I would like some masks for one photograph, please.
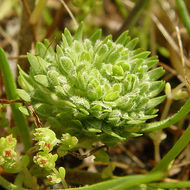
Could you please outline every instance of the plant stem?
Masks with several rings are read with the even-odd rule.
[[[161,130],[156,130],[158,131],[154,131],[150,133],[149,132],[149,136],[152,140],[154,145],[154,156],[156,163],[160,162],[160,143],[166,138],[166,134]]]
[[[16,89],[16,85],[7,59],[5,53],[1,47],[0,49],[0,67],[2,74],[7,97],[9,100],[13,99],[17,99]],[[12,104],[11,107],[13,115],[15,120],[16,126],[18,129],[22,140],[26,151],[27,150],[31,147],[31,140],[30,136],[29,129],[26,119],[23,114],[19,111],[18,106],[18,104]]]
[[[63,184],[64,189],[68,188],[68,186],[65,180],[65,178],[61,178],[62,186]],[[56,168],[53,168],[54,173],[59,176],[60,176],[59,173]]]
[[[159,171],[161,171],[166,170],[169,165],[179,154],[185,147],[188,143],[190,140],[189,135],[190,137],[190,124],[186,130],[185,130],[183,134],[172,148],[164,157],[153,169],[152,172]]]
[[[176,3],[178,8],[183,22],[185,27],[186,27],[189,37],[190,37],[190,16],[187,9],[185,4],[183,0],[176,0]]]
[[[28,180],[29,182],[30,180],[32,190],[38,190],[38,188],[39,190],[38,185],[34,179],[34,178],[29,171],[27,167],[23,167],[23,171]]]
[[[6,189],[11,190],[27,190],[27,189],[15,186],[15,185],[9,182],[0,175],[0,185]]]

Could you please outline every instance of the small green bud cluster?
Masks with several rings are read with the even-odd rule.
[[[165,93],[168,99],[172,99],[177,101],[178,100],[185,99],[188,95],[188,93],[181,88],[179,88],[179,86],[172,90],[171,91],[171,87],[170,83],[167,82],[165,86]]]
[[[58,157],[58,155],[65,155],[65,154],[52,154],[51,152],[57,143],[59,143],[60,147],[58,148],[58,152],[60,152],[60,150],[64,150],[64,153],[66,153],[66,150],[70,150],[71,149],[76,145],[78,141],[76,137],[73,137],[68,134],[62,134],[62,136],[61,140],[57,139],[55,134],[51,129],[45,128],[36,128],[34,134],[34,140],[37,141],[36,144],[40,151],[33,157],[33,160],[39,167],[43,168],[49,172],[49,173],[48,177],[47,175],[48,183],[54,185],[52,184],[60,183],[63,178],[64,180],[65,174],[65,169],[61,166],[58,171],[54,168],[56,167],[55,163]]]
[[[4,169],[6,171],[12,173],[18,172],[21,168],[20,164],[19,162],[20,158],[15,151],[15,147],[17,143],[17,142],[16,138],[13,138],[12,135],[10,135],[6,137],[1,137],[0,140],[0,164]]]
[[[53,149],[56,144],[58,143],[58,139],[56,137],[55,133],[51,130],[47,128],[36,128],[34,134],[34,140],[37,141],[35,145],[39,147],[40,152],[37,153],[33,158],[34,163],[35,163],[40,167],[45,169],[49,171],[50,173],[47,177],[49,183],[52,184],[59,183],[61,182],[61,178],[51,170],[54,170],[55,168],[55,163],[59,155],[50,153]]]

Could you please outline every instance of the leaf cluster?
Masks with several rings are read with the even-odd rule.
[[[131,40],[126,31],[114,42],[110,35],[101,41],[101,30],[97,30],[89,39],[83,39],[82,28],[82,23],[73,37],[66,28],[62,37],[62,42],[56,48],[55,52],[47,40],[43,43],[37,43],[35,55],[28,54],[28,59],[31,66],[29,75],[20,69],[19,83],[24,90],[18,90],[18,93],[22,99],[31,103],[34,107],[37,114],[64,133],[69,133],[78,137],[79,140],[89,136],[95,141],[100,140],[106,144],[113,144],[122,141],[131,136],[138,136],[138,125],[145,123],[147,120],[155,117],[158,110],[154,108],[163,101],[166,96],[156,96],[161,92],[165,85],[164,81],[156,81],[164,74],[164,70],[160,67],[150,70],[157,62],[157,57],[148,57],[150,52],[134,49],[137,43],[137,39]]]

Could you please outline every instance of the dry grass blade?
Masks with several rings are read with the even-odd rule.
[[[136,162],[136,164],[142,168],[145,168],[146,167],[144,163],[132,153],[128,150],[121,144],[119,144],[119,148],[123,151],[135,162]]]
[[[178,46],[175,42],[174,40],[170,35],[162,24],[154,14],[152,14],[152,18],[154,22],[158,28],[165,38],[175,51],[178,55],[180,51],[180,50]],[[184,56],[184,58],[185,62],[189,65],[187,66],[190,66],[190,63],[189,63],[187,58]]]
[[[188,91],[190,95],[190,83],[189,83],[187,75],[185,62],[184,57],[183,49],[182,42],[179,30],[180,29],[176,26],[177,37],[178,39],[179,46],[180,52],[181,62],[183,67],[184,75],[186,86],[188,90]]]
[[[77,29],[79,25],[73,14],[67,5],[64,1],[65,0],[59,0],[61,3],[65,8],[69,14],[72,19],[74,24]]]

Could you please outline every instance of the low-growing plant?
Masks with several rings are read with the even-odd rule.
[[[69,133],[78,137],[79,141],[86,142],[89,146],[89,139],[93,141],[101,141],[107,145],[115,144],[121,141],[125,141],[128,137],[141,135],[139,132],[147,120],[155,117],[158,110],[154,108],[164,100],[165,96],[156,96],[161,92],[165,85],[164,81],[157,81],[164,73],[164,69],[160,67],[150,70],[158,61],[156,57],[147,57],[151,52],[134,49],[137,43],[137,39],[131,40],[125,31],[114,43],[110,35],[101,41],[101,30],[96,31],[89,39],[82,39],[82,24],[75,35],[72,37],[69,31],[65,29],[60,45],[56,45],[56,52],[52,49],[47,40],[43,43],[37,43],[35,54],[37,55],[28,54],[28,59],[31,66],[29,75],[19,68],[20,73],[19,82],[22,88],[17,90],[19,97],[30,103],[34,108],[37,114],[51,125],[54,131],[59,131],[61,133]]]
[[[186,115],[190,110],[190,100],[188,100],[178,113],[167,119],[159,122],[149,123],[146,121],[157,116],[158,109],[155,107],[164,100],[165,95],[158,96],[165,86],[165,82],[157,80],[164,74],[164,70],[160,67],[151,69],[158,61],[156,57],[148,57],[150,52],[134,49],[138,40],[136,39],[131,40],[126,31],[114,42],[111,35],[101,40],[101,30],[97,30],[90,38],[83,39],[82,24],[81,24],[73,37],[70,33],[69,30],[65,29],[60,45],[56,45],[56,51],[52,48],[47,40],[36,44],[35,55],[28,53],[28,59],[31,66],[29,74],[25,73],[19,66],[19,71],[20,75],[18,80],[22,89],[17,89],[17,93],[22,100],[1,100],[0,102],[9,104],[14,103],[24,103],[26,108],[16,106],[12,111],[19,110],[26,114],[30,111],[34,118],[36,124],[36,128],[33,132],[33,147],[28,150],[25,155],[21,155],[15,148],[17,142],[16,138],[11,135],[0,138],[0,164],[6,172],[24,174],[22,181],[27,188],[38,189],[37,178],[43,176],[47,179],[46,183],[52,185],[62,182],[64,188],[68,187],[65,180],[65,171],[64,167],[58,167],[56,161],[59,157],[63,157],[68,153],[79,155],[74,150],[81,148],[85,148],[89,150],[100,142],[104,144],[102,147],[115,145],[119,142],[125,141],[129,138],[139,136],[146,132],[164,128],[178,121]],[[162,178],[166,175],[170,165],[173,160],[183,149],[189,141],[188,137],[190,132],[189,126],[182,136],[176,144],[154,169],[149,174],[143,175],[129,176],[121,177],[78,189],[124,189],[137,186],[141,188],[142,185]],[[9,77],[10,74],[6,58],[2,49],[0,50],[0,63],[4,78]],[[7,189],[24,189],[11,184],[0,176],[0,184]],[[27,138],[23,142],[27,148]],[[39,120],[39,118],[43,120],[43,126]],[[7,93],[11,92],[8,87]],[[156,183],[151,185],[155,187]],[[15,120],[19,119],[15,116]]]

